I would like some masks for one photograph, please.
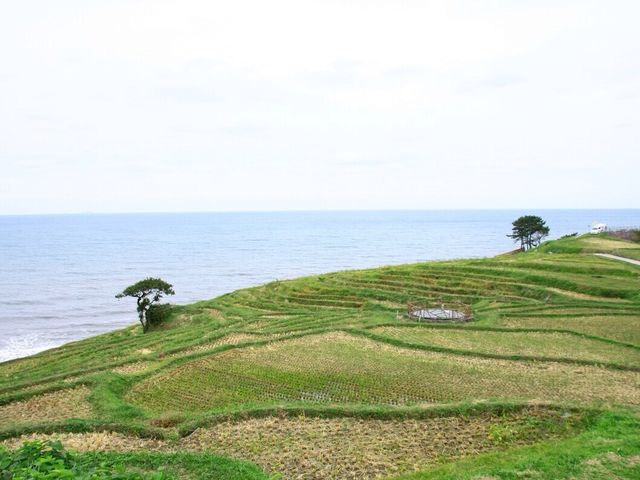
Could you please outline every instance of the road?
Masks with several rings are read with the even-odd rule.
[[[618,256],[610,254],[598,253],[594,254],[594,255],[606,258],[613,259],[630,263],[635,265],[640,266],[640,260],[636,260]]]

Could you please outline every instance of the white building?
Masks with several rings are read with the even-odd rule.
[[[593,234],[597,234],[602,233],[607,231],[607,225],[603,223],[593,223],[591,227],[590,233]]]

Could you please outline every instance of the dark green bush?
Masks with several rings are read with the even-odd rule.
[[[13,451],[0,447],[0,480],[35,480],[64,479],[87,480],[164,480],[168,478],[161,472],[156,472],[152,474],[144,474],[136,472],[126,472],[124,466],[111,464],[88,459],[81,460],[73,454],[65,450],[59,441],[46,441],[37,440],[23,443],[21,448]]]
[[[159,325],[168,319],[171,313],[172,308],[170,304],[155,304],[150,306],[146,314],[146,319],[149,326],[155,326]]]

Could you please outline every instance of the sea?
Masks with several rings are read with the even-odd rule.
[[[516,248],[508,237],[513,219],[525,214],[538,215],[545,219],[554,238],[575,232],[586,233],[594,221],[622,227],[640,225],[640,209],[602,210],[578,210],[333,211],[296,212],[95,214],[0,216],[0,362],[25,356],[66,343],[137,323],[134,299],[116,299],[115,295],[132,283],[149,276],[160,277],[173,284],[177,295],[169,299],[173,303],[188,303],[267,282],[326,272],[432,260],[492,256]]]

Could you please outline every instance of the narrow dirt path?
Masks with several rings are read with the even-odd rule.
[[[640,266],[640,260],[636,260],[623,257],[610,254],[600,253],[595,253],[594,255],[601,257],[617,260],[622,261],[633,264],[639,266]]]

